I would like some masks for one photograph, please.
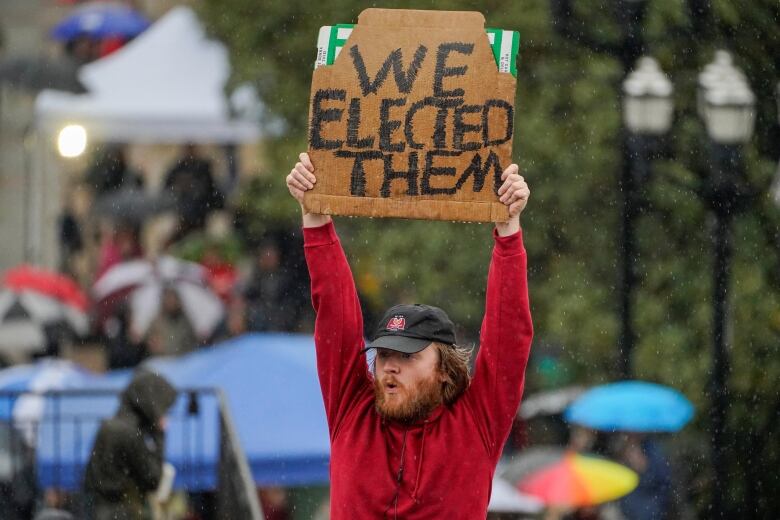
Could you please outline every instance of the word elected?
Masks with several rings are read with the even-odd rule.
[[[408,65],[404,66],[402,51],[398,48],[389,54],[372,78],[357,45],[348,48],[361,96],[347,98],[347,90],[343,88],[325,88],[316,90],[312,97],[309,141],[312,149],[332,151],[335,157],[352,161],[350,195],[361,197],[366,196],[366,162],[382,160],[383,178],[379,196],[391,197],[391,182],[401,179],[407,182],[406,195],[454,194],[473,178],[471,185],[474,192],[482,191],[487,175],[492,172],[494,192],[498,189],[503,169],[498,156],[491,148],[510,141],[513,136],[514,106],[502,99],[488,99],[479,104],[467,104],[465,87],[454,85],[455,79],[467,75],[468,65],[451,66],[458,55],[470,56],[475,48],[473,43],[443,42],[436,49],[431,91],[421,99],[409,99],[423,64],[430,53],[425,45],[418,46]],[[458,157],[471,152],[471,158],[458,163],[469,165],[458,175],[455,168],[442,165],[446,157]],[[394,83],[399,95],[378,100],[368,97],[377,95],[383,85]],[[432,186],[431,179],[438,176],[453,177],[456,182],[448,187]],[[395,170],[394,157],[406,160],[406,170]],[[366,114],[365,106],[371,107],[374,113]]]

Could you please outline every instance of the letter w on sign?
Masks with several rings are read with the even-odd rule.
[[[500,221],[508,218],[506,207],[497,198],[502,171],[512,162],[512,144],[514,132],[514,101],[516,82],[513,73],[500,72],[484,26],[484,17],[478,12],[459,12],[371,9],[363,11],[332,65],[319,66],[313,73],[309,126],[309,153],[316,169],[318,184],[304,196],[306,210],[326,214],[467,221]]]
[[[365,64],[358,47],[355,45],[350,48],[350,52],[356,72],[357,72],[363,96],[376,92],[388,76],[389,70],[392,66],[395,81],[399,92],[405,93],[409,93],[416,78],[422,62],[427,53],[427,48],[421,45],[418,47],[413,59],[406,72],[404,72],[402,64],[402,53],[401,49],[397,49],[391,52],[375,76],[375,80],[371,81],[366,70]]]

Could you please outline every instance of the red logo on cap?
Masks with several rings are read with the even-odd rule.
[[[396,331],[405,329],[405,317],[401,315],[397,315],[390,319],[386,326],[386,330]]]

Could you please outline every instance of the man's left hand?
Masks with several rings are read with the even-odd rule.
[[[510,218],[505,222],[496,222],[496,228],[500,236],[507,236],[515,233],[520,230],[519,217],[520,213],[524,210],[530,196],[530,190],[526,182],[523,177],[519,175],[519,168],[517,164],[512,164],[505,169],[501,177],[503,182],[498,191],[499,200],[507,206]]]
[[[520,214],[524,209],[530,196],[530,191],[528,186],[523,177],[519,175],[519,168],[517,164],[512,164],[504,170],[501,178],[503,182],[502,186],[498,189],[499,200],[503,203],[508,206],[510,217],[514,217]]]

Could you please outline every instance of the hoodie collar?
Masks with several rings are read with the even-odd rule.
[[[417,428],[438,421],[442,414],[446,406],[442,403],[432,410],[430,414],[424,419],[411,423],[403,423],[382,418],[382,423],[396,428],[404,429]]]

